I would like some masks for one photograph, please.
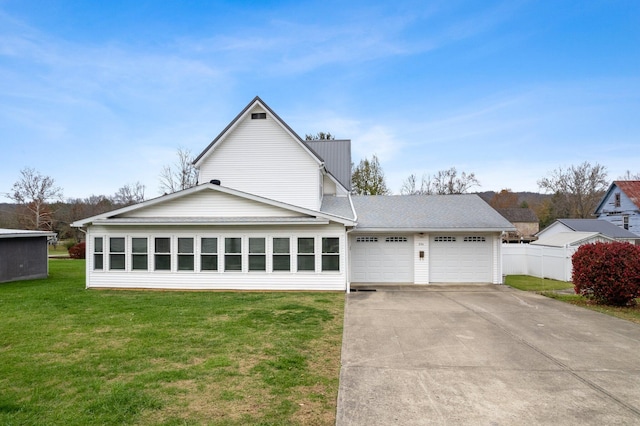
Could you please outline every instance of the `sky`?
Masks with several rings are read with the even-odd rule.
[[[460,1],[280,1],[114,0],[109,2],[0,0],[0,202],[9,202],[7,195],[25,167],[53,178],[67,199],[113,194],[122,186],[139,182],[145,185],[147,199],[160,195],[159,175],[163,166],[175,162],[179,147],[197,156],[255,96],[259,96],[299,135],[328,131],[340,139],[351,139],[353,163],[377,155],[389,188],[397,194],[408,175],[432,175],[455,166],[459,172],[474,173],[480,184],[476,191],[541,191],[537,182],[552,171],[586,162],[605,166],[611,181],[627,172],[640,173],[640,2],[636,0]]]

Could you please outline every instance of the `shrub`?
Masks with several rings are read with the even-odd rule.
[[[77,241],[73,239],[69,240],[66,240],[64,243],[65,248],[68,250],[70,249],[77,244]]]
[[[630,306],[635,304],[635,299],[640,296],[640,247],[621,242],[605,243],[594,243],[581,246],[572,257],[573,269],[572,278],[574,285],[574,289],[576,293],[593,300],[597,303],[618,306]]]
[[[68,249],[69,255],[72,259],[85,259],[86,257],[86,246],[85,242],[81,242],[77,244],[76,244]]]

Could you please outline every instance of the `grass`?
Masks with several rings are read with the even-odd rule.
[[[344,300],[342,293],[282,292],[249,293],[201,292],[102,291],[84,289],[84,260],[50,260],[50,279],[0,284],[0,425],[80,425],[127,424],[150,425],[219,425],[334,424],[339,376]]]
[[[573,283],[520,275],[506,276],[505,284],[518,289],[526,291],[532,291],[554,299],[613,316],[640,324],[640,300],[637,300],[638,304],[632,307],[618,307],[599,305],[581,295],[575,294],[558,293],[558,290],[573,290]]]
[[[511,275],[506,277],[505,284],[523,291],[533,291],[538,292],[573,289],[573,284],[569,282],[559,281],[556,280],[539,278],[525,275]]]

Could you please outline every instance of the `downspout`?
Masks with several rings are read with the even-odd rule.
[[[346,238],[345,245],[345,255],[346,277],[346,293],[349,294],[350,292],[350,275],[351,271],[350,264],[350,253],[351,247],[349,235],[354,229],[346,230],[345,237]]]

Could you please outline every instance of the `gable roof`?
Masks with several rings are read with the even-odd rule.
[[[529,208],[520,208],[517,207],[513,208],[508,208],[496,209],[501,215],[512,223],[521,223],[540,222],[537,216],[533,210]]]
[[[608,221],[599,219],[558,219],[557,222],[561,223],[572,230],[579,232],[596,232],[609,237],[619,239],[637,239],[638,236]]]
[[[502,231],[512,231],[516,228],[476,194],[463,194],[461,195],[410,195],[388,196],[379,195],[375,196],[352,196],[353,203],[358,219],[356,230],[377,231],[396,231],[400,230],[422,232],[459,231],[493,232]]]
[[[589,243],[597,241],[614,241],[613,238],[608,237],[597,232],[562,232],[546,238],[542,238],[536,241],[532,241],[530,245],[536,245],[554,247],[564,247],[580,245],[580,244]]]
[[[625,193],[625,194],[636,206],[640,208],[640,181],[615,181],[615,183],[621,191]]]
[[[616,187],[620,189],[634,204],[634,205],[640,209],[640,181],[637,180],[633,181],[621,181],[614,181],[610,186],[604,195],[602,199],[598,205],[595,210],[596,213],[603,209],[605,202],[609,199],[611,194]]]
[[[320,165],[324,165],[324,168],[328,175],[350,192],[350,183],[351,163],[350,140],[326,141],[322,141],[323,143],[330,142],[337,142],[324,146],[313,144],[316,149],[314,149],[310,146],[309,141],[305,141],[285,122],[257,95],[214,139],[195,159],[192,163],[198,168],[202,162],[226,137],[254,107],[258,106],[265,110],[275,121],[279,125]],[[327,155],[330,160],[324,160],[323,155]],[[346,165],[340,164],[340,161],[347,161]],[[345,169],[348,169],[347,173],[349,177],[345,177]]]
[[[334,176],[348,191],[351,191],[351,140],[305,140],[304,143],[321,158],[325,160],[325,166],[328,172]]]
[[[351,219],[343,217],[327,212],[316,211],[240,191],[230,188],[210,183],[206,183],[188,189],[159,197],[140,203],[111,211],[74,222],[71,226],[80,227],[95,223],[104,224],[134,224],[173,225],[184,224],[188,225],[201,224],[222,224],[226,225],[249,224],[256,225],[294,223],[294,224],[327,222],[331,221],[341,223],[347,226],[352,226],[356,223]],[[126,217],[126,214],[179,199],[195,193],[208,190],[220,192],[297,213],[304,217],[162,217]]]

